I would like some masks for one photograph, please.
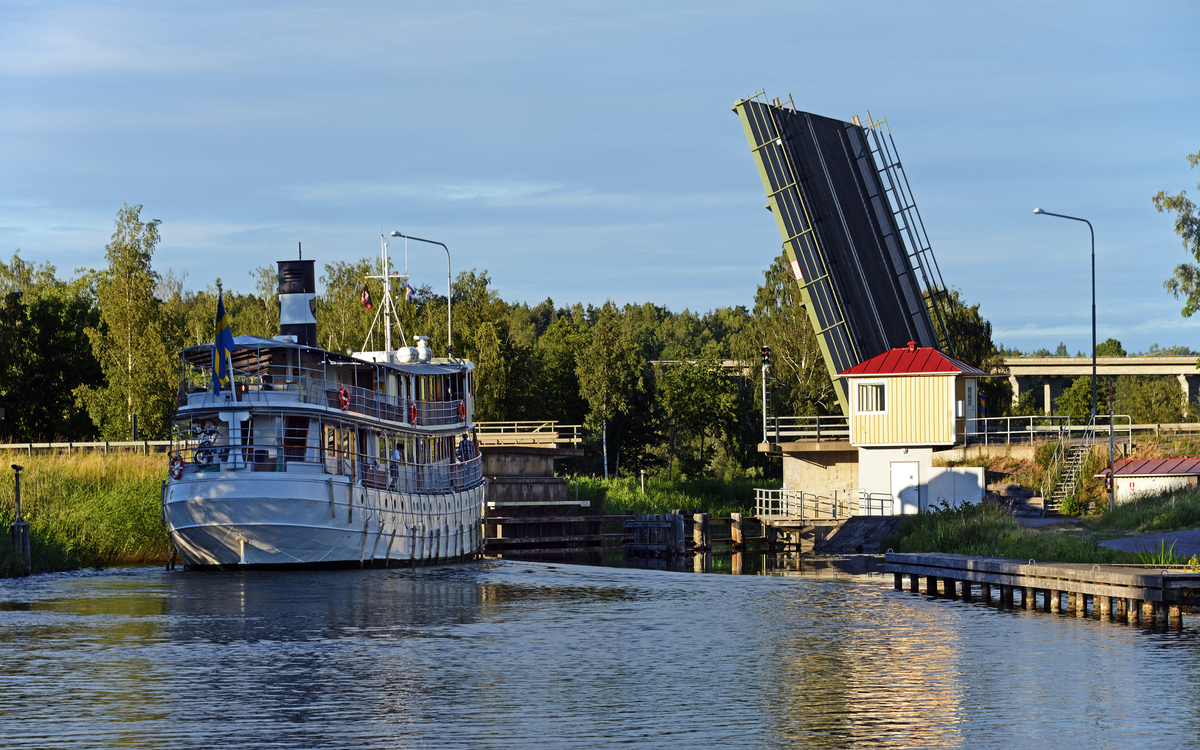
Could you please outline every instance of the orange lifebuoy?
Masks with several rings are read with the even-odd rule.
[[[409,420],[410,424],[417,424],[417,411],[416,407],[414,403],[410,402],[408,412]]]
[[[169,473],[172,479],[178,480],[181,478],[183,471],[183,461],[181,455],[178,453],[174,453],[170,459],[169,464]]]
[[[465,401],[461,399],[458,403],[458,413],[461,420],[465,420],[466,416]]]
[[[349,394],[345,386],[341,386],[339,390],[339,402],[342,410],[348,410],[350,403],[350,399]]]

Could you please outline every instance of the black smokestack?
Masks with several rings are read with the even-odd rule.
[[[294,335],[298,343],[308,346],[317,346],[315,311],[315,260],[278,261],[278,274],[280,309],[280,335]]]

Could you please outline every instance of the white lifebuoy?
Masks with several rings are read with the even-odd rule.
[[[169,464],[169,473],[172,479],[178,480],[182,477],[183,471],[183,461],[181,456],[178,452],[172,455]]]

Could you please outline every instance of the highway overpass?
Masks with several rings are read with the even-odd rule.
[[[1034,376],[1042,378],[1044,411],[1048,413],[1053,412],[1053,401],[1058,398],[1069,381],[1092,374],[1092,359],[1088,357],[1048,357],[1042,358],[1019,357],[1003,359],[1009,371],[1008,380],[1012,384],[1014,404],[1031,388]],[[1200,384],[1200,374],[1195,356],[1178,357],[1099,357],[1096,361],[1098,375],[1116,375],[1175,376],[1181,384],[1184,404],[1196,403]]]

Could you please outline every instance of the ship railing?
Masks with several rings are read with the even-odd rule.
[[[767,489],[755,488],[755,515],[759,517],[769,517],[805,520],[844,520],[854,516],[887,516],[893,514],[894,506],[892,495],[880,493],[870,493],[860,488],[812,489]]]
[[[243,472],[302,472],[346,476],[354,483],[373,488],[412,493],[437,493],[469,489],[482,483],[482,463],[476,443],[465,436],[455,436],[437,461],[421,461],[401,458],[397,460],[369,453],[353,452],[334,446],[320,446],[309,441],[307,429],[290,436],[285,428],[282,440],[246,430],[230,438],[229,431],[210,427],[199,429],[177,424],[169,452],[169,463],[173,478],[210,473]]]
[[[261,366],[250,372],[234,370],[232,389],[237,402],[249,405],[275,405],[284,402],[319,405],[328,409],[363,415],[371,418],[420,427],[439,427],[461,425],[467,423],[467,409],[464,399],[434,400],[407,399],[382,393],[375,390],[326,379],[322,371],[284,366]],[[178,406],[188,404],[190,395],[212,391],[211,367],[188,366],[179,387]]]

